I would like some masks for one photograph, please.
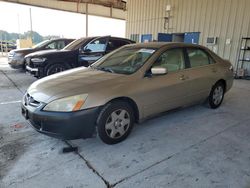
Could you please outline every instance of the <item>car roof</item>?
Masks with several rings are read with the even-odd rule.
[[[190,47],[203,48],[205,48],[201,46],[196,44],[189,44],[181,42],[149,42],[147,43],[139,43],[127,45],[125,46],[131,46],[144,48],[142,47],[147,48],[157,48],[168,47],[172,48],[170,47]]]
[[[118,37],[114,37],[110,36],[110,38],[115,39],[124,40],[132,42],[134,42],[134,41],[126,38]]]
[[[109,36],[99,36],[85,37],[79,38],[82,39],[90,39],[90,40],[98,38],[103,38],[108,37],[113,39],[126,40],[124,41],[135,42],[129,39],[120,37],[115,37],[111,36],[107,35]]]
[[[72,40],[72,41],[76,39],[68,38],[51,38],[53,39],[49,39],[49,41],[53,41],[62,40]]]

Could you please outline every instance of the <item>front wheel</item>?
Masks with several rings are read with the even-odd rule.
[[[213,86],[209,96],[208,103],[209,101],[209,106],[213,109],[214,109],[218,108],[221,104],[224,98],[225,88],[225,86],[223,82],[219,82],[217,83]]]
[[[98,116],[97,126],[98,134],[100,138],[104,143],[109,144],[115,144],[125,140],[130,133],[133,127],[134,123],[134,117],[133,110],[129,104],[125,102],[121,101],[114,101],[116,102],[111,102],[106,105],[100,113],[99,118]]]
[[[45,68],[45,76],[47,76],[57,73],[67,70],[67,68],[64,64],[60,63],[60,65],[58,62],[57,64],[53,64],[49,65]]]

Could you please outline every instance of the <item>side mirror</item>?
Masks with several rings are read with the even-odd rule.
[[[89,49],[81,49],[80,47],[79,52],[81,54],[85,53],[83,54],[88,54],[92,51]]]
[[[83,52],[87,54],[91,52],[91,50],[89,49],[84,49]]]
[[[158,66],[160,67],[155,67],[151,68],[151,71],[152,75],[164,75],[168,73],[167,68],[163,67],[162,67]]]

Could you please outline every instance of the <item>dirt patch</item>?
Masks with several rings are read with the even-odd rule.
[[[25,151],[25,139],[20,138],[22,137],[26,137],[28,132],[23,129],[27,129],[27,125],[22,123],[18,123],[10,126],[8,126],[0,124],[0,180],[6,175],[11,168],[12,166]]]
[[[1,146],[0,147],[0,181],[8,172],[8,170],[10,170],[12,165],[16,163],[14,162],[17,161],[18,157],[19,156],[23,154],[25,149],[23,146],[24,145],[21,141],[23,140],[17,141],[19,140],[14,140],[16,141],[9,142]]]

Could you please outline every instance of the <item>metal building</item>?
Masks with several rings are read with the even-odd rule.
[[[164,41],[180,41],[192,43],[198,43],[208,47],[225,59],[230,59],[231,63],[236,63],[240,47],[241,49],[240,38],[250,36],[250,13],[249,9],[250,5],[250,0],[128,0],[127,5],[126,36],[139,42],[151,41],[155,40]]]

